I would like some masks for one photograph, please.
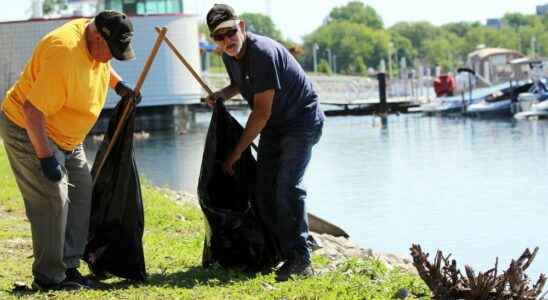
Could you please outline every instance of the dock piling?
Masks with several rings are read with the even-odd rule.
[[[388,112],[388,108],[386,94],[386,73],[377,73],[378,84],[379,90],[379,98],[380,100],[378,109],[377,113],[380,114],[387,114]]]

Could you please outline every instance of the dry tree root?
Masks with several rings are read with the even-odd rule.
[[[528,248],[517,260],[512,260],[508,269],[499,276],[498,271],[498,257],[495,263],[495,267],[483,273],[481,272],[476,275],[474,271],[470,266],[465,266],[464,276],[457,268],[456,260],[450,260],[450,255],[444,257],[442,252],[438,250],[432,264],[428,260],[429,254],[423,252],[420,246],[413,244],[410,249],[414,265],[420,276],[432,292],[433,299],[444,300],[453,300],[457,299],[474,300],[541,300],[547,293],[540,296],[546,282],[545,274],[540,274],[539,278],[533,286],[529,286],[530,280],[524,272],[530,265],[538,252],[538,247],[531,253]]]

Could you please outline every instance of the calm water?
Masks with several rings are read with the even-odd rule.
[[[322,139],[316,148],[306,179],[309,192],[308,207],[310,211],[343,227],[361,246],[384,252],[407,254],[411,243],[418,243],[433,256],[438,248],[462,263],[466,263],[474,267],[476,271],[483,271],[493,266],[496,256],[500,258],[499,266],[506,268],[510,258],[517,258],[525,248],[539,246],[540,251],[528,274],[536,276],[541,272],[548,272],[548,236],[546,232],[548,200],[548,121],[516,122],[500,120],[425,117],[418,115],[389,116],[386,128],[382,126],[379,118],[369,116],[328,118]],[[198,115],[187,134],[165,133],[152,133],[149,139],[135,142],[137,161],[141,174],[155,184],[195,194],[203,146],[210,115],[206,113]],[[94,157],[96,145],[89,142],[90,157]],[[238,119],[245,120],[245,113],[235,112]]]

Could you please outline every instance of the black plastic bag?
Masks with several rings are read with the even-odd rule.
[[[93,189],[93,193],[88,243],[84,254],[84,258],[93,273],[98,276],[109,274],[133,280],[142,281],[146,280],[146,272],[142,241],[144,226],[144,219],[143,204],[139,178],[134,156],[133,145],[133,134],[135,114],[135,106],[129,113],[126,123],[105,162]],[[99,162],[103,160],[109,143],[121,118],[127,99],[122,99],[112,113],[109,123],[108,130],[96,156],[92,170],[92,175],[95,179]]]
[[[204,268],[216,262],[226,268],[232,268],[243,269],[247,271],[257,271],[269,269],[279,262],[280,252],[275,245],[274,238],[266,229],[257,212],[255,192],[256,170],[256,161],[251,152],[250,148],[243,152],[240,159],[235,165],[235,175],[231,176],[223,172],[222,164],[236,145],[243,131],[242,127],[228,112],[222,102],[218,102],[214,109],[207,135],[198,185],[199,202],[206,219],[206,234],[203,252],[203,264]]]

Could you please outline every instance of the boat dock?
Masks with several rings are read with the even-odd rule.
[[[325,75],[309,74],[308,76],[317,91],[324,110],[327,115],[357,115],[372,114],[379,111],[381,103],[379,81],[376,79],[363,76],[329,76]],[[399,112],[407,112],[408,108],[415,107],[428,102],[434,98],[434,92],[432,88],[432,78],[422,78],[420,79],[389,79],[385,84],[386,103],[388,111]],[[212,89],[219,89],[229,84],[229,78],[224,74],[205,74],[204,79]],[[229,104],[234,108],[245,105],[245,101],[232,100]]]

